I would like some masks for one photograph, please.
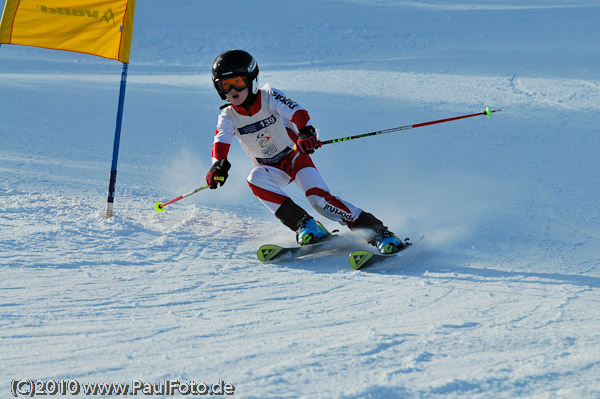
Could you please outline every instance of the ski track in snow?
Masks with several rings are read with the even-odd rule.
[[[589,27],[599,9],[597,2],[529,1],[433,2],[358,0],[332,2],[319,0],[290,4],[295,17],[271,0],[246,12],[254,21],[268,12],[287,23],[289,31],[273,39],[272,26],[257,25],[254,37],[227,40],[214,17],[220,5],[209,5],[198,17],[196,1],[186,1],[159,14],[137,2],[134,44],[128,82],[114,218],[103,220],[119,77],[117,67],[78,56],[10,46],[0,48],[0,394],[8,398],[12,378],[156,383],[169,379],[213,383],[222,379],[236,386],[235,398],[600,398],[599,312],[600,284],[598,243],[600,239],[599,129],[600,79],[595,66],[598,31]],[[219,103],[207,72],[215,55],[228,47],[244,47],[258,55],[262,83],[270,83],[306,106],[325,139],[480,111],[486,106],[503,109],[489,119],[482,117],[321,148],[313,156],[333,191],[382,217],[401,236],[427,235],[423,242],[384,264],[358,272],[347,266],[348,250],[366,246],[362,238],[340,228],[347,245],[318,256],[270,264],[257,263],[254,250],[266,241],[290,246],[294,236],[257,203],[244,181],[251,166],[235,142],[230,155],[233,166],[226,186],[196,194],[157,213],[152,206],[203,184]],[[287,190],[302,205],[308,204],[298,189]],[[177,17],[178,25],[162,23]]]

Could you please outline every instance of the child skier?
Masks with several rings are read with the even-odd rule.
[[[300,246],[315,243],[329,235],[328,231],[280,189],[293,181],[303,190],[310,204],[320,215],[356,230],[360,229],[368,231],[368,241],[382,253],[389,254],[401,250],[405,244],[389,230],[379,219],[346,201],[332,195],[309,155],[321,145],[307,111],[280,91],[269,87],[258,88],[259,69],[254,57],[242,50],[229,50],[219,55],[214,61],[212,67],[212,78],[214,86],[221,99],[230,101],[221,107],[222,111],[219,116],[212,151],[213,164],[205,179],[212,190],[225,183],[231,166],[227,159],[232,137],[236,135],[241,145],[254,164],[247,181],[255,196],[285,225],[296,233],[296,241]]]

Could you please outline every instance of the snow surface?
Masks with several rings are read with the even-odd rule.
[[[160,382],[166,379],[214,383],[221,379],[234,385],[236,398],[600,398],[600,179],[600,69],[600,6],[598,0],[403,1],[399,0],[214,2],[138,0],[126,98],[114,217],[104,220],[120,71],[120,63],[73,53],[4,45],[0,49],[0,397],[9,397],[11,379],[75,379],[81,382]],[[203,185],[220,101],[210,83],[210,64],[216,55],[229,48],[245,48],[258,59],[262,83],[270,83],[305,106],[325,139],[499,108],[501,113],[323,147],[313,157],[333,192],[378,215],[401,236],[427,235],[425,242],[387,264],[355,272],[346,263],[348,248],[323,256],[276,264],[258,264],[254,252],[261,243],[293,244],[293,235],[257,203],[244,181],[251,165],[237,144],[232,145],[230,179],[220,190],[199,192],[157,214],[152,206]],[[364,247],[361,239],[342,229],[351,247]],[[287,190],[303,206],[308,204],[296,187]]]

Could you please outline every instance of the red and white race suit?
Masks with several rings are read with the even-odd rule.
[[[250,173],[247,180],[253,192],[268,209],[275,213],[283,202],[289,198],[282,189],[293,181],[302,189],[311,205],[320,215],[351,227],[363,210],[333,195],[332,195],[309,155],[301,153],[294,148],[297,138],[298,129],[311,124],[309,114],[305,109],[276,89],[266,86],[259,90],[255,100],[249,108],[231,105],[223,109],[219,117],[212,150],[213,162],[226,158],[232,141],[235,135],[255,166]]]

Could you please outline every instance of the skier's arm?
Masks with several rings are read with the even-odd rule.
[[[213,163],[223,159],[227,159],[227,157],[234,134],[234,125],[232,119],[223,111],[219,116],[211,153]]]
[[[228,176],[228,172],[231,166],[227,159],[228,154],[234,133],[234,128],[232,120],[223,112],[219,117],[215,136],[213,141],[212,152],[211,153],[213,164],[206,176],[206,181],[211,189],[216,189],[218,185],[222,186],[225,182]]]
[[[287,121],[291,121],[296,126],[298,130],[303,127],[311,124],[309,114],[301,105],[289,98],[282,92],[273,88],[268,89],[270,106]]]
[[[321,143],[318,139],[316,129],[312,126],[308,112],[300,105],[284,95],[284,93],[275,89],[271,88],[270,93],[271,106],[282,116],[296,125],[299,132],[297,143],[297,148],[304,153],[313,153],[315,149],[320,147]]]

